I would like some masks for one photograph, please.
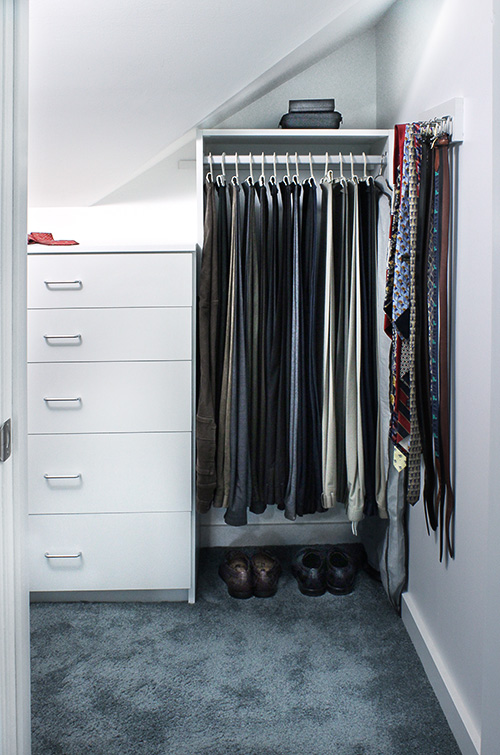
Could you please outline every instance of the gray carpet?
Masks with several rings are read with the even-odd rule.
[[[223,549],[202,550],[197,604],[33,604],[31,610],[33,755],[411,755],[460,755],[458,748],[401,621],[390,606],[380,586],[361,572],[351,596],[302,597],[288,568],[295,548],[274,548],[285,569],[276,597],[241,601],[230,598],[216,571]]]

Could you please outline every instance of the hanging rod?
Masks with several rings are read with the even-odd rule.
[[[238,164],[246,165],[250,165],[250,153],[235,153],[225,153],[223,158],[222,155],[205,155],[203,160],[205,165],[209,165],[211,160],[214,165],[230,164],[234,165],[236,161],[236,154],[237,154]],[[366,158],[362,155],[352,155],[353,164],[364,165],[365,158],[367,166],[379,166],[386,163],[387,157],[387,153],[380,155],[372,155],[366,154]],[[275,160],[278,165],[287,165],[287,158],[285,154],[281,155],[265,154],[263,162],[267,165],[273,165]],[[311,155],[312,164],[325,165],[325,152],[321,155]],[[340,157],[338,153],[328,153],[328,163],[331,165],[340,163]],[[261,153],[257,152],[251,155],[252,164],[259,166],[262,164],[262,157]],[[309,165],[310,161],[309,154],[305,155],[297,155],[298,165]],[[351,160],[351,152],[342,152],[342,160],[345,165],[350,164]],[[295,153],[291,151],[288,155],[288,162],[291,167],[295,166]]]

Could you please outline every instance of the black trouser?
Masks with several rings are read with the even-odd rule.
[[[291,296],[292,274],[292,220],[291,185],[283,181],[279,185],[282,206],[281,235],[282,244],[278,272],[276,327],[276,338],[280,340],[279,357],[279,363],[276,362],[277,352],[274,353],[273,367],[279,374],[279,380],[277,394],[275,488],[275,500],[278,507],[284,510],[290,463],[289,454],[290,359],[291,333]]]
[[[365,516],[378,515],[376,496],[376,466],[378,403],[378,382],[376,312],[377,223],[376,190],[373,181],[360,181],[359,186],[360,268],[361,308],[361,380],[360,391],[365,488],[365,499],[364,512]]]
[[[196,505],[198,511],[205,512],[210,508],[215,492],[217,482],[216,465],[216,426],[214,408],[214,391],[216,379],[216,357],[218,302],[218,266],[217,247],[216,202],[215,188],[213,182],[207,182],[205,186],[206,198],[204,241],[200,275],[198,307],[198,332],[199,372],[196,426]]]
[[[225,341],[227,316],[230,242],[230,226],[228,214],[228,191],[225,183],[216,184],[217,200],[217,243],[218,265],[218,285],[219,303],[217,323],[216,360],[216,380],[214,394],[214,402],[215,418],[219,416]]]
[[[267,300],[265,329],[266,335],[266,392],[267,396],[266,409],[265,448],[265,501],[267,505],[277,503],[283,499],[284,494],[278,484],[284,471],[279,467],[278,450],[278,429],[280,420],[278,406],[280,395],[281,363],[283,315],[281,308],[282,296],[283,274],[282,251],[280,225],[280,193],[276,183],[272,181],[269,185],[270,200],[269,241],[265,256],[265,262],[267,270]]]
[[[299,420],[299,464],[302,470],[302,486],[297,492],[297,514],[301,515],[314,512],[321,508],[322,477],[321,472],[321,380],[322,361],[319,350],[319,341],[323,346],[323,309],[320,305],[318,267],[320,255],[319,244],[317,187],[315,183],[305,182],[303,191],[301,247],[300,252],[301,261],[303,315],[302,328],[301,380]]]
[[[234,525],[242,525],[247,523],[247,510],[251,495],[251,477],[249,459],[249,444],[248,429],[249,425],[246,330],[245,324],[244,247],[241,242],[239,190],[239,184],[231,184],[232,212],[231,245],[235,269],[233,358],[232,363],[230,393],[230,438],[231,476],[229,502],[225,517],[226,523]]]

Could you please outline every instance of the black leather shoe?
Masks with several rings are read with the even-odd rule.
[[[367,563],[367,555],[363,544],[359,542],[350,542],[348,543],[343,543],[332,546],[346,553],[352,560],[357,571]]]
[[[353,558],[345,551],[338,546],[334,546],[328,550],[326,562],[327,566],[326,586],[328,591],[333,594],[340,595],[350,594],[353,591],[355,578],[358,570]]]
[[[292,572],[297,581],[299,589],[304,595],[311,596],[319,596],[324,594],[326,590],[326,567],[324,553],[318,548],[311,547],[300,550],[295,557],[292,566]]]
[[[273,596],[277,590],[279,577],[281,573],[281,566],[278,560],[272,556],[269,552],[261,550],[252,556],[250,560],[253,583],[253,594],[257,597],[264,598]]]
[[[357,570],[362,569],[372,579],[380,583],[382,581],[379,569],[369,562],[368,559],[367,553],[362,543],[356,542],[352,542],[350,543],[343,543],[336,546],[351,557]]]
[[[253,584],[251,567],[249,558],[241,551],[233,550],[226,553],[224,560],[219,567],[219,575],[227,585],[229,596],[236,598],[245,599],[250,598],[253,594]]]

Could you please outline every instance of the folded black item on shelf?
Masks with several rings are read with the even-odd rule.
[[[285,129],[325,128],[326,129],[338,129],[342,120],[342,116],[338,111],[328,112],[315,111],[311,112],[294,112],[283,115],[278,126]]]
[[[314,112],[335,112],[335,99],[301,99],[299,100],[289,100],[289,113],[305,112],[309,113]]]

